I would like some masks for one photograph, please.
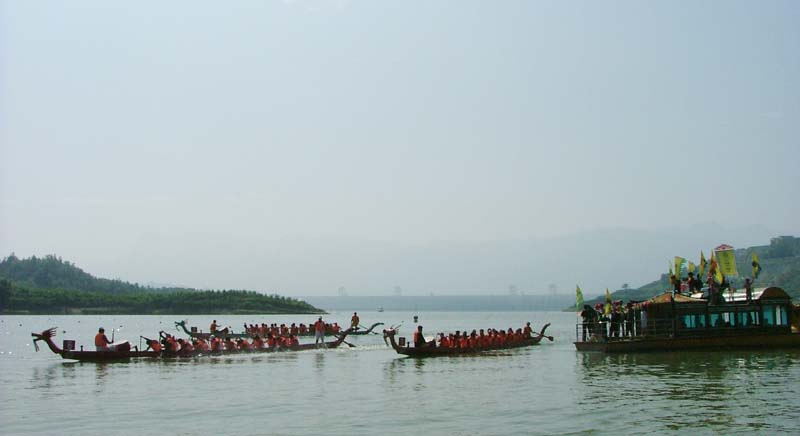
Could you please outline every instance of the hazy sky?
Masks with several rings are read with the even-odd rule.
[[[304,281],[307,276],[323,281],[314,265],[295,252],[294,277],[275,282],[265,265],[308,240],[336,255],[338,242],[421,245],[434,241],[478,242],[548,238],[611,227],[649,230],[714,221],[727,227],[763,226],[782,234],[800,234],[800,1],[541,2],[537,1],[308,1],[65,2],[0,1],[0,256],[56,253],[99,275],[182,284],[282,289],[287,293],[323,292],[323,286]],[[350,263],[348,277],[358,277],[363,267]],[[213,269],[219,257],[230,267]]]

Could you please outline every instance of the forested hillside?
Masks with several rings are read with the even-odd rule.
[[[303,301],[276,295],[266,295],[252,291],[239,290],[203,291],[187,288],[153,288],[123,281],[97,278],[85,272],[73,264],[51,255],[41,258],[20,259],[12,255],[0,261],[0,313],[114,313],[139,314],[269,313],[321,313],[322,311]]]
[[[48,255],[44,257],[33,256],[26,259],[20,259],[13,254],[0,262],[0,278],[4,278],[26,288],[51,289],[67,289],[81,291],[89,291],[113,294],[119,294],[144,292],[166,292],[187,291],[192,290],[185,288],[159,288],[145,287],[135,283],[94,277],[72,263],[54,255]]]

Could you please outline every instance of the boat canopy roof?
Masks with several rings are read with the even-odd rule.
[[[783,298],[791,300],[791,298],[782,288],[778,287],[768,287],[758,292],[760,290],[754,290],[754,294],[753,298],[760,300],[761,299]]]
[[[668,291],[653,297],[642,303],[646,305],[671,304],[674,297],[674,303],[679,304],[707,304],[707,300],[705,299],[688,296],[680,294],[675,294],[673,298],[672,291]]]
[[[674,303],[683,305],[690,304],[706,304],[708,300],[703,298],[703,293],[695,293],[690,296],[678,294],[673,295],[671,291],[667,291],[640,303],[640,307],[645,307],[651,305],[671,304],[674,297]],[[765,288],[757,288],[753,289],[752,300],[786,300],[790,302],[791,298],[781,287],[767,287]],[[742,302],[746,301],[746,293],[744,289],[738,289],[732,292],[727,290],[722,292],[722,297],[726,303],[737,302]]]
[[[781,287],[767,287],[763,288],[753,288],[752,300],[764,300],[771,299],[769,300],[780,299],[791,300],[791,298]],[[746,291],[743,289],[737,289],[732,292],[727,290],[722,293],[723,300],[728,303],[735,302],[742,302],[746,301]]]

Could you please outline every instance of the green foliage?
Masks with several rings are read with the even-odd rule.
[[[268,295],[246,290],[200,291],[194,289],[172,288],[153,289],[117,280],[98,279],[84,272],[72,264],[54,256],[21,260],[12,255],[0,262],[0,286],[0,313],[113,313],[136,314],[187,314],[254,313],[268,314],[285,313],[322,313],[318,309],[303,301],[276,295]]]
[[[101,292],[117,294],[147,292],[173,292],[191,289],[179,288],[152,288],[115,279],[114,280],[95,277],[85,272],[74,264],[53,255],[42,257],[33,256],[27,259],[20,259],[13,254],[0,261],[0,277],[30,288],[43,289],[71,289],[80,291]]]
[[[766,258],[781,258],[795,256],[800,256],[800,238],[796,238],[791,236],[781,236],[771,239],[769,248],[764,252],[763,257]]]

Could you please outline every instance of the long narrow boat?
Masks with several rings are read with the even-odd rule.
[[[577,323],[576,328],[576,340],[574,344],[577,350],[610,353],[651,352],[666,352],[680,350],[779,349],[800,347],[800,335],[798,328],[800,313],[792,306],[790,297],[782,288],[771,287],[755,290],[749,301],[744,292],[725,293],[719,302],[713,303],[700,295],[690,296],[665,292],[633,307],[633,322],[616,326],[607,322]]]
[[[94,351],[74,350],[75,342],[70,340],[63,341],[63,347],[59,347],[51,340],[56,334],[56,327],[37,333],[32,333],[34,345],[38,352],[38,341],[45,341],[53,353],[60,355],[63,359],[96,362],[108,362],[129,360],[133,358],[179,358],[238,354],[286,352],[309,350],[320,348],[331,349],[339,347],[345,340],[349,333],[349,329],[345,331],[333,341],[329,341],[319,345],[313,343],[301,344],[289,347],[283,346],[279,347],[242,350],[229,350],[210,352],[195,350],[189,352],[149,351],[141,351],[132,346],[127,342],[118,345],[117,350],[113,351]]]
[[[376,327],[384,325],[385,324],[381,322],[377,322],[372,325],[367,329],[354,330],[349,334],[354,335],[367,335],[372,333],[373,334],[378,334],[377,332],[373,332],[373,331]]]
[[[82,346],[80,350],[75,350],[75,341],[69,340],[64,340],[61,349],[53,342],[52,338],[56,336],[56,326],[40,333],[32,333],[33,341],[36,351],[39,352],[38,341],[44,341],[53,353],[60,355],[64,359],[84,361],[94,361],[98,362],[127,360],[133,358],[156,358],[160,356],[160,353],[155,351],[141,351],[131,346],[129,342],[125,342],[117,345],[116,351],[84,351]]]
[[[226,328],[222,330],[219,330],[214,333],[209,333],[199,332],[196,327],[191,327],[191,330],[187,329],[186,322],[185,320],[175,322],[176,329],[181,330],[189,336],[195,338],[209,339],[212,335],[221,338],[249,338],[253,336],[249,333],[235,333]]]
[[[183,332],[191,338],[196,338],[209,339],[212,335],[211,333],[203,332],[199,332],[196,327],[187,328],[185,319],[180,321],[175,321],[176,329]],[[226,329],[212,334],[215,336],[223,338],[249,338],[254,335],[250,333],[236,333],[230,332]],[[375,328],[385,324],[381,322],[375,323],[367,329],[363,330],[351,330],[349,334],[350,336],[357,335],[366,335],[372,333]],[[295,336],[302,337],[314,336],[315,334],[313,330],[304,333],[295,335]],[[332,330],[326,331],[326,335],[330,336],[337,335]]]
[[[521,340],[512,344],[496,347],[472,348],[462,348],[440,347],[429,346],[421,347],[398,345],[395,339],[396,329],[388,329],[384,330],[384,338],[389,340],[392,348],[399,354],[415,357],[423,357],[446,356],[467,355],[481,353],[486,351],[501,350],[525,347],[539,344],[543,337],[553,342],[553,336],[545,336],[545,332],[551,323],[547,323],[541,329],[539,333],[529,338]],[[401,343],[406,342],[401,339]]]

